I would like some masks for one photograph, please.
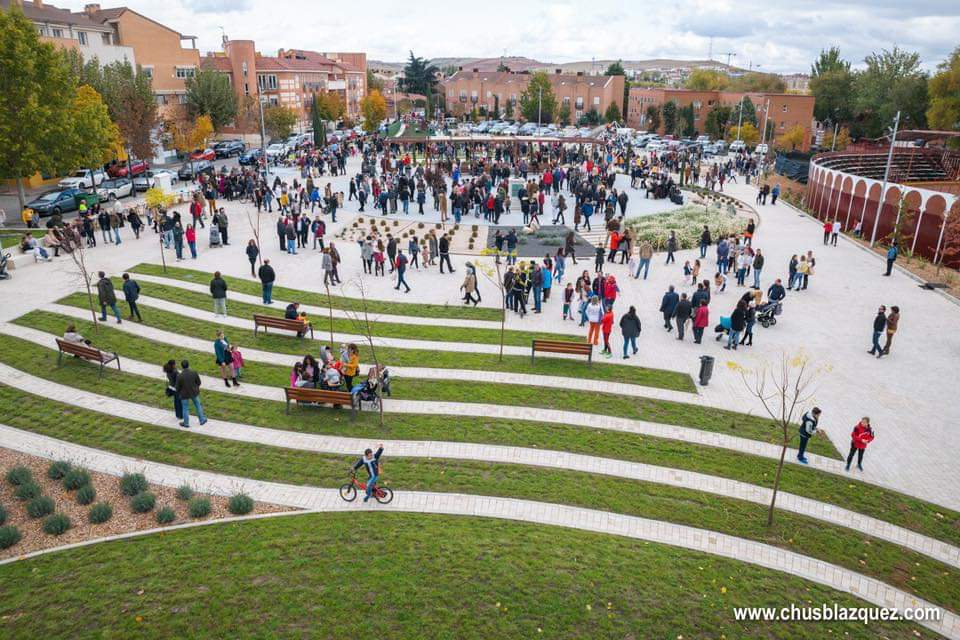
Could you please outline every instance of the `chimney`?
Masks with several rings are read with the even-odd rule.
[[[100,4],[94,3],[90,4],[85,4],[83,12],[88,15],[92,15],[100,11]]]

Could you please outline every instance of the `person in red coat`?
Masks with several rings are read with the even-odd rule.
[[[609,358],[612,355],[610,343],[610,337],[612,330],[614,319],[614,315],[611,307],[608,307],[601,319],[601,330],[603,335],[604,347],[602,351],[602,354]]]
[[[870,421],[869,417],[863,417],[859,423],[854,428],[852,432],[852,439],[850,451],[846,461],[846,470],[849,471],[855,454],[857,455],[857,469],[863,472],[862,463],[865,449],[870,442],[874,440],[875,435],[870,425]]]

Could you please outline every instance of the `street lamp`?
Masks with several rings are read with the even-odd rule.
[[[540,134],[539,130],[541,127],[542,102],[542,86],[538,88],[538,135]]]
[[[901,115],[899,110],[896,115],[889,148],[888,155],[880,197],[871,235],[870,247],[874,247],[880,217],[885,199],[885,194],[887,189],[890,169],[893,155],[896,137]]]
[[[266,178],[269,179],[269,165],[266,154],[265,145],[265,134],[264,113],[263,108],[266,98],[262,95],[258,95],[258,99],[260,122],[261,152],[261,160],[264,164]]]

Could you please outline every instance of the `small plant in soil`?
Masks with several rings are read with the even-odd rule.
[[[190,500],[193,496],[194,492],[193,488],[185,484],[180,486],[176,490],[176,496],[179,500],[186,501]]]
[[[254,500],[247,495],[242,493],[232,495],[228,503],[228,508],[231,513],[235,515],[245,515],[250,513],[254,507]]]
[[[62,513],[57,513],[47,517],[43,524],[43,531],[50,535],[58,536],[68,531],[71,527],[71,522],[68,516]]]
[[[30,482],[19,485],[14,492],[14,496],[19,500],[24,501],[32,500],[41,496],[42,494],[42,490],[39,485],[32,481]]]
[[[173,508],[165,506],[157,510],[155,517],[157,522],[162,525],[170,524],[176,520],[176,514]]]
[[[0,549],[6,549],[16,544],[21,538],[21,534],[18,528],[11,525],[0,527]]]
[[[19,486],[33,481],[33,475],[29,468],[21,465],[9,470],[6,475],[6,479],[8,483],[15,486]]]
[[[131,508],[136,513],[146,513],[154,509],[156,500],[155,495],[148,491],[144,491],[139,493],[131,499]]]
[[[92,484],[86,484],[78,489],[76,495],[77,503],[81,505],[89,505],[96,499],[96,491]]]
[[[145,477],[142,473],[125,473],[120,480],[120,488],[123,493],[128,496],[135,496],[148,488],[148,483]]]
[[[112,506],[107,502],[100,502],[91,507],[88,514],[88,519],[91,524],[101,524],[107,522],[112,517],[113,511]]]
[[[193,497],[188,504],[188,511],[191,518],[198,519],[207,517],[211,513],[212,507],[209,499],[202,497]]]
[[[38,518],[46,516],[54,512],[55,510],[55,504],[52,498],[45,496],[40,496],[30,501],[27,505],[26,510],[29,516],[33,518]]]
[[[63,482],[64,488],[71,492],[91,483],[91,478],[90,473],[84,469],[80,468],[71,469],[64,477]]]
[[[71,470],[72,466],[68,461],[53,461],[49,467],[47,473],[48,478],[55,480],[61,480]]]

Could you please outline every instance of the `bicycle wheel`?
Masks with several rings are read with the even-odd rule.
[[[375,497],[378,502],[382,504],[389,504],[392,500],[394,496],[393,491],[386,487],[380,487],[375,493]]]
[[[357,496],[357,490],[355,486],[351,483],[343,484],[339,489],[339,495],[344,501],[351,502],[355,500]]]

